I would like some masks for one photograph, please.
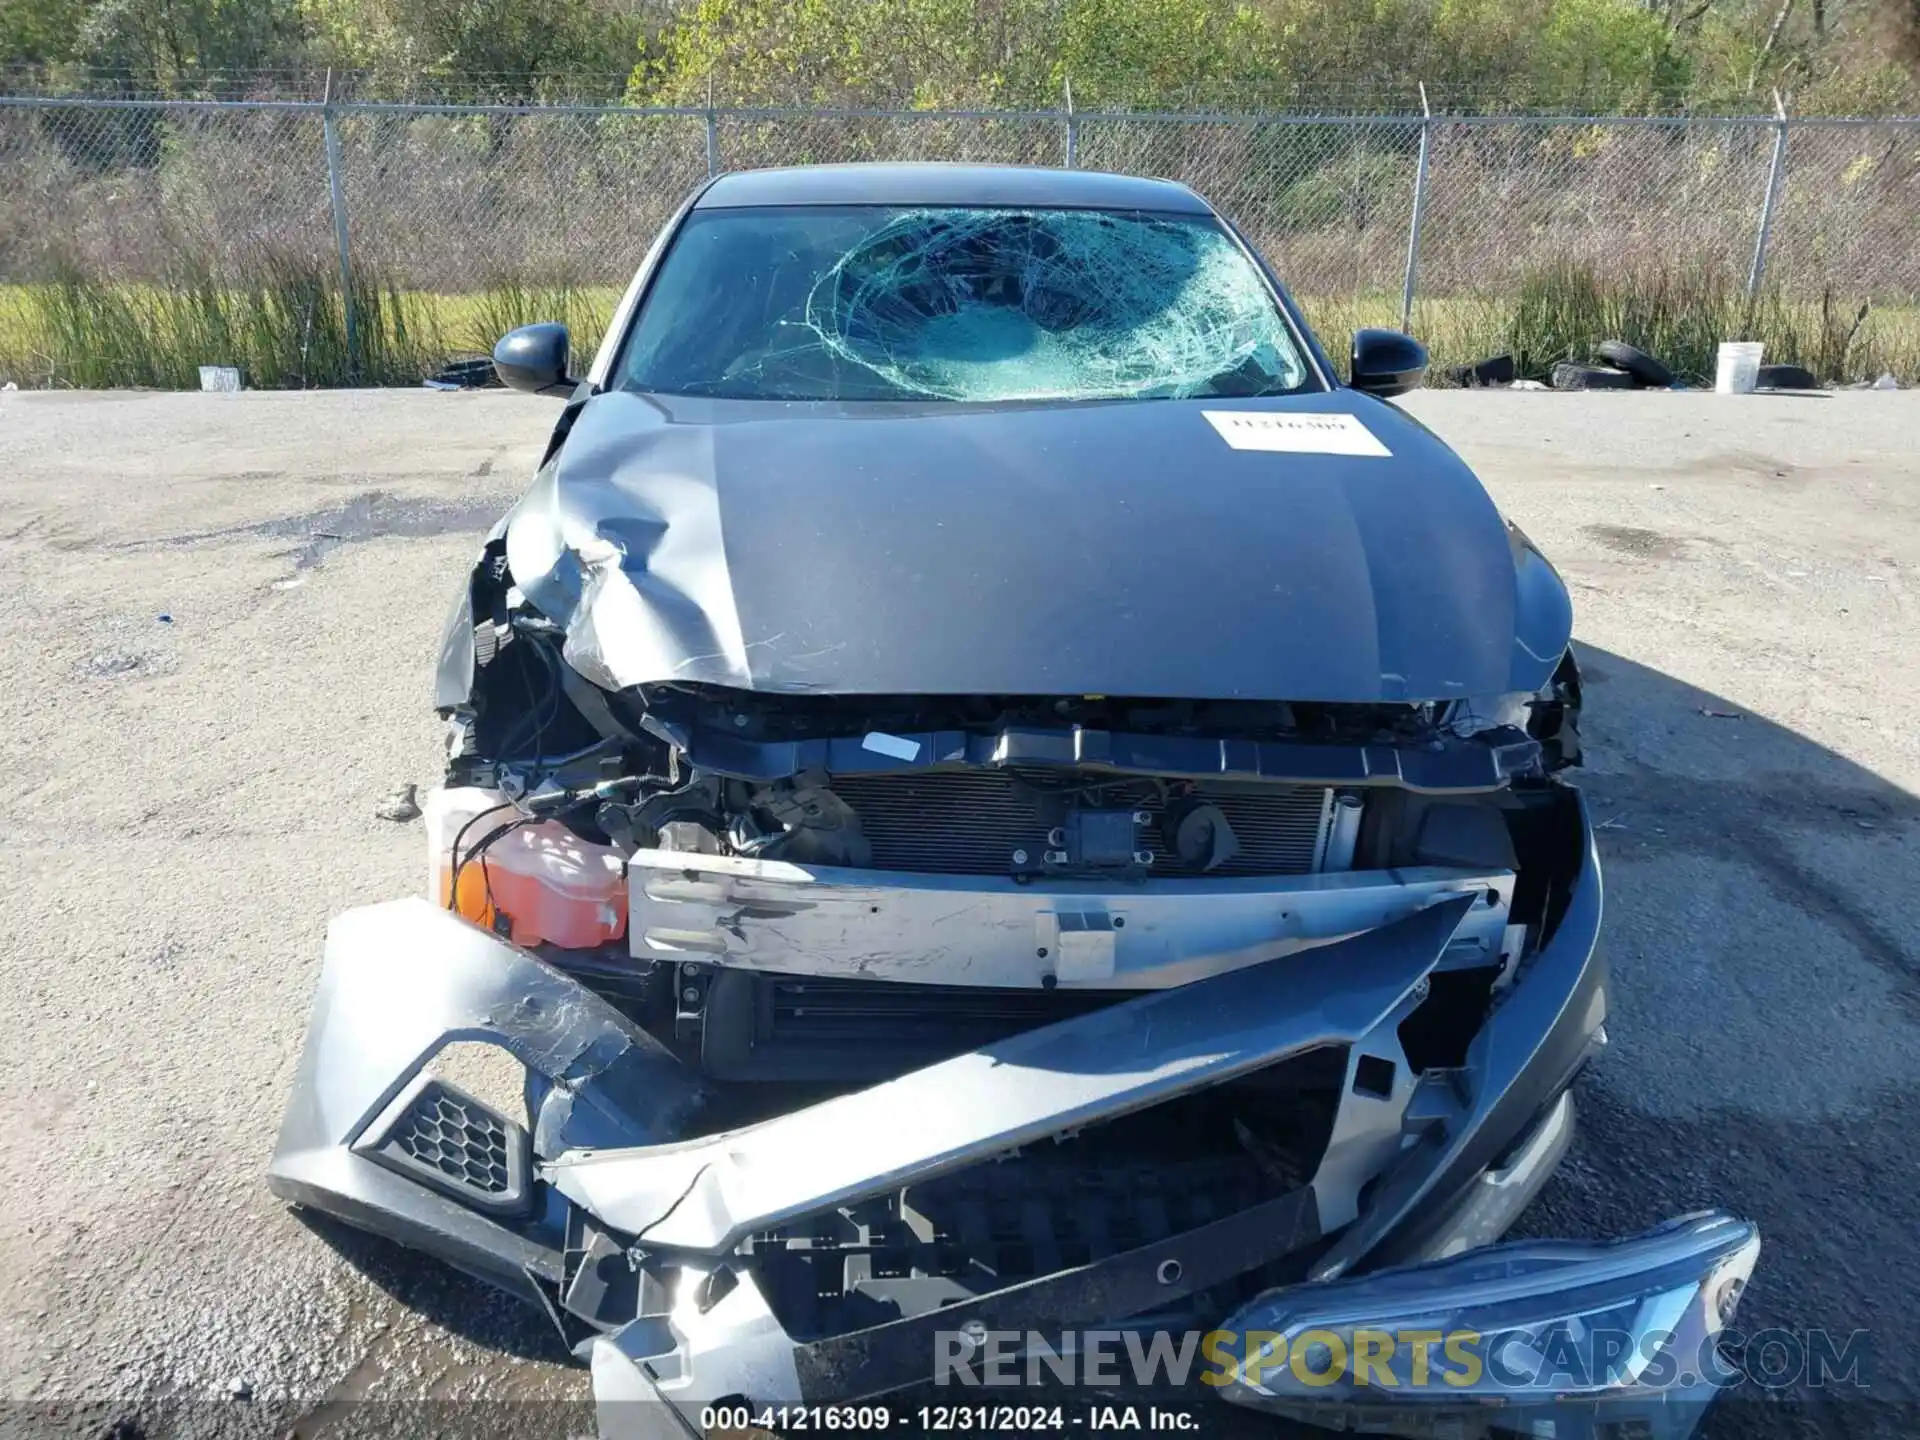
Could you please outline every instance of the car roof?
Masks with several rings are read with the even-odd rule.
[[[1212,214],[1210,207],[1195,192],[1176,182],[1076,169],[924,162],[920,163],[862,163],[750,170],[723,175],[701,192],[693,208],[706,209],[816,205],[915,205],[998,206],[1128,210]]]

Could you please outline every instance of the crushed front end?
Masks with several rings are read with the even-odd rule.
[[[1577,760],[1578,672],[1569,650],[1537,691],[1443,702],[1354,704],[1089,696],[776,694],[674,681],[605,689],[582,677],[580,643],[518,591],[496,536],[451,629],[440,703],[450,722],[448,781],[429,806],[429,897],[349,912],[332,926],[314,1016],[270,1177],[275,1193],[429,1252],[539,1305],[592,1370],[603,1434],[696,1435],[712,1405],[840,1403],[978,1376],[965,1338],[987,1331],[1060,1336],[1103,1326],[1254,1335],[1219,1394],[1324,1425],[1411,1434],[1529,1433],[1536,1403],[1645,1419],[1698,1413],[1631,1363],[1587,1386],[1302,1387],[1272,1349],[1311,1331],[1477,1329],[1508,1345],[1613,1316],[1636,1354],[1662,1331],[1711,1345],[1753,1263],[1758,1236],[1740,1220],[1706,1216],[1613,1248],[1496,1247],[1572,1142],[1574,1076],[1606,1041],[1600,873],[1585,804],[1561,773]],[[482,1095],[450,1060],[479,1046],[510,1057],[511,1083]]]

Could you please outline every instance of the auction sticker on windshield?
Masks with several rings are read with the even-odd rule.
[[[1233,449],[1258,451],[1388,457],[1391,452],[1357,417],[1341,414],[1257,412],[1208,410],[1201,412]]]

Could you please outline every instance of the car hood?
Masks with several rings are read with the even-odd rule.
[[[603,689],[688,681],[777,693],[1064,694],[1366,702],[1444,699],[1540,689],[1566,646],[1571,621],[1566,592],[1549,565],[1500,516],[1473,474],[1440,440],[1396,408],[1350,390],[1273,399],[982,405],[727,403],[608,392],[590,399],[506,526],[507,557],[515,582],[538,609],[565,627],[568,662]]]

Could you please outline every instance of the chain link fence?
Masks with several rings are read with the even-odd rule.
[[[940,160],[1076,166],[1170,177],[1190,183],[1238,224],[1314,314],[1398,323],[1440,301],[1510,299],[1533,273],[1574,263],[1604,280],[1714,273],[1738,289],[1902,307],[1920,305],[1920,120],[1139,114],[641,109],[280,102],[161,102],[0,97],[0,289],[77,277],[126,285],[246,286],[264,267],[307,266],[407,292],[472,296],[506,288],[616,291],[628,281],[656,230],[700,180],[721,170],[851,160]]]

